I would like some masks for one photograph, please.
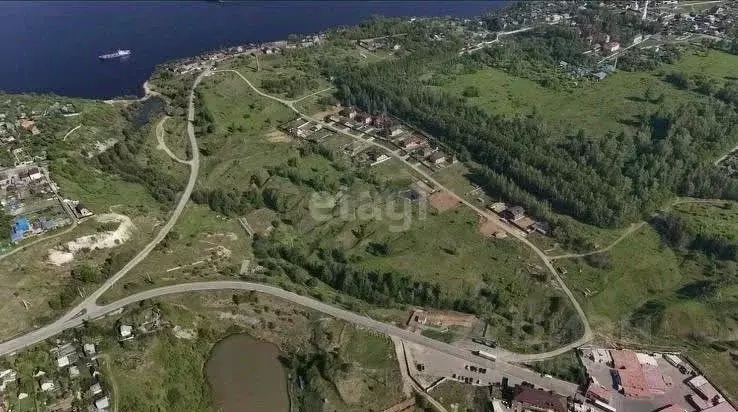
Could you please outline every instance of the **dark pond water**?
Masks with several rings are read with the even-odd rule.
[[[217,408],[224,412],[289,412],[289,396],[287,386],[287,374],[278,358],[280,353],[277,347],[269,343],[259,341],[245,334],[237,334],[225,338],[215,346],[206,365],[206,374],[212,389]]]

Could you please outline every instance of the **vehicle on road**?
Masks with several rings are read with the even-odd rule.
[[[480,350],[476,350],[472,352],[475,355],[489,360],[496,361],[497,357],[494,355],[488,352]]]

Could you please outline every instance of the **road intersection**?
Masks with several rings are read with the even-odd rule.
[[[263,92],[257,88],[244,76],[236,70],[220,70],[215,72],[229,72],[237,75],[255,92],[263,97],[282,103],[303,118],[313,121],[330,130],[344,135],[368,145],[374,146],[382,150],[389,156],[398,160],[438,188],[449,194],[481,216],[493,222],[498,222],[499,218],[475,205],[443,185],[419,167],[385,146],[374,141],[348,133],[320,119],[312,118],[296,108],[294,100],[286,100]],[[591,341],[594,336],[585,313],[571,291],[561,278],[550,257],[515,229],[503,224],[497,224],[500,228],[534,251],[539,257],[571,302],[583,326],[583,335],[578,339],[553,351],[532,355],[522,355],[526,361],[542,360],[559,355]]]
[[[511,228],[500,227],[536,252],[570,298],[584,326],[584,334],[580,339],[556,350],[539,354],[523,355],[511,353],[500,357],[496,362],[473,355],[469,350],[428,338],[387,323],[382,322],[300,295],[269,285],[239,281],[220,281],[177,284],[144,291],[103,306],[96,304],[99,298],[145,258],[169,232],[176,223],[188,202],[198,176],[199,166],[199,153],[194,131],[195,110],[194,105],[195,90],[203,77],[220,72],[233,72],[243,79],[257,94],[284,104],[299,115],[319,123],[331,130],[380,148],[399,160],[429,181],[481,215],[490,219],[496,218],[445,187],[424,171],[378,143],[349,134],[319,120],[313,119],[298,110],[294,104],[300,100],[285,100],[262,92],[240,73],[234,70],[223,70],[214,72],[203,72],[194,80],[189,96],[188,119],[187,131],[192,149],[192,160],[172,159],[190,165],[190,175],[186,187],[169,219],[152,241],[121,269],[81,302],[55,322],[0,344],[0,356],[13,353],[52,337],[66,330],[80,326],[86,321],[96,319],[140,301],[169,295],[202,291],[231,290],[248,290],[267,294],[384,334],[433,349],[464,361],[493,368],[500,373],[566,394],[573,394],[576,388],[574,384],[554,379],[542,377],[537,372],[509,363],[546,359],[575,348],[590,340],[592,336],[585,314],[554,268],[548,256]],[[166,117],[158,126],[163,126]]]

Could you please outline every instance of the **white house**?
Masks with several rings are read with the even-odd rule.
[[[102,388],[100,384],[101,383],[95,383],[95,384],[91,386],[89,390],[92,395],[96,395],[102,393]]]
[[[43,392],[47,392],[52,391],[55,389],[55,384],[51,381],[45,381],[41,383],[40,387]]]
[[[84,353],[88,356],[92,356],[96,354],[96,349],[95,345],[91,343],[86,343],[88,344],[84,344],[83,347]]]
[[[120,337],[124,339],[128,339],[132,338],[132,330],[133,330],[132,326],[128,325],[120,325],[119,329],[119,333]]]
[[[95,408],[99,411],[103,411],[108,409],[110,406],[109,398],[106,396],[95,401],[94,404]]]

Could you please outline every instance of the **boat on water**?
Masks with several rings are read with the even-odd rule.
[[[125,57],[130,55],[131,54],[131,50],[124,50],[120,49],[115,52],[106,54],[104,54],[97,57],[102,60],[106,60]]]

